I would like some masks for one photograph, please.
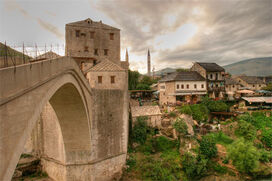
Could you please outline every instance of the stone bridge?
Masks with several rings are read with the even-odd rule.
[[[43,168],[51,178],[58,181],[65,180],[111,180],[120,173],[125,162],[127,149],[128,121],[128,98],[126,90],[107,90],[91,89],[88,81],[84,76],[78,66],[72,58],[66,57],[27,64],[14,67],[4,68],[0,69],[0,181],[10,181],[24,147],[34,128],[38,121],[42,119],[43,123],[40,127],[43,137],[40,142],[42,149],[40,156]],[[54,125],[50,127],[49,123]]]

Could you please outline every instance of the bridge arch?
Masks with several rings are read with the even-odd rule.
[[[3,138],[0,143],[6,146],[5,148],[0,145],[0,158],[2,162],[0,168],[0,180],[10,180],[17,164],[26,142],[39,118],[44,106],[49,102],[56,113],[60,127],[64,145],[64,163],[59,163],[63,165],[78,163],[82,161],[80,155],[84,154],[84,158],[87,159],[91,156],[91,153],[90,115],[89,110],[90,104],[86,97],[87,91],[84,92],[84,85],[81,84],[77,77],[76,73],[72,71],[62,74],[47,82],[31,90],[1,106],[0,111],[1,118],[0,137]],[[64,172],[61,179],[66,180]],[[13,113],[12,109],[21,110]],[[9,129],[13,127],[13,131]],[[12,134],[8,133],[10,130]],[[4,120],[7,122],[2,122]]]

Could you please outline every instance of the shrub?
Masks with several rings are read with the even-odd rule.
[[[208,119],[209,111],[205,105],[199,104],[195,104],[191,106],[192,113],[193,119],[200,121],[206,121]]]
[[[183,135],[187,134],[187,131],[188,127],[186,123],[185,124],[184,119],[180,118],[177,118],[173,125],[173,128],[175,128],[177,132]]]
[[[221,131],[217,132],[219,133],[210,133],[209,136],[210,134],[213,138],[214,136],[214,138],[217,144],[218,143],[223,145],[227,145],[232,143],[233,141],[230,137],[226,135]]]
[[[175,159],[166,159],[168,160],[162,159],[154,159],[151,157],[146,157],[145,159],[141,160],[141,165],[139,166],[139,170],[143,177],[142,180],[146,180],[169,181],[173,181],[180,180],[181,176],[181,168],[180,161]]]
[[[138,117],[132,130],[132,136],[133,142],[139,143],[141,144],[145,143],[145,142],[147,138],[148,127],[146,122],[147,118],[148,117]]]
[[[255,127],[251,124],[243,120],[240,120],[238,126],[237,131],[236,129],[236,134],[245,138],[246,140],[251,141],[255,139],[256,137],[256,131],[257,131]]]
[[[266,151],[265,149],[261,149],[260,151],[259,149],[260,155],[260,159],[259,160],[264,163],[269,162],[270,162],[271,159],[272,161],[272,151]]]
[[[258,167],[259,163],[259,157],[260,159],[259,153],[256,148],[255,148],[251,142],[245,142],[244,139],[239,139],[233,143],[229,149],[229,158],[233,161],[233,165],[241,172],[248,173],[252,172],[254,169]]]
[[[223,174],[227,173],[228,169],[226,168],[228,167],[222,166],[219,164],[215,162],[211,162],[210,165],[210,166],[214,171],[218,173]]]
[[[171,117],[176,117],[178,115],[174,112],[170,112],[168,115]]]
[[[126,161],[126,165],[128,166],[127,171],[128,171],[132,170],[133,166],[134,168],[136,164],[136,160],[131,154],[128,159]]]
[[[162,152],[167,151],[173,149],[176,145],[177,143],[174,141],[170,140],[167,138],[163,136],[159,136],[161,137],[158,137],[152,140],[152,145],[153,149],[157,152]]]
[[[181,107],[180,112],[184,114],[192,115],[192,111],[190,106],[188,105],[184,105],[186,106]]]
[[[196,157],[191,154],[192,153],[186,152],[182,157],[182,167],[184,171],[188,178],[195,179],[197,179],[204,175],[207,171],[207,164],[208,160],[202,156],[200,156],[200,155]]]
[[[226,105],[223,101],[210,101],[208,104],[208,109],[212,112],[216,112],[227,111],[228,109],[227,103]]]
[[[202,154],[208,158],[212,158],[217,156],[217,149],[215,140],[213,136],[207,135],[206,136],[202,136],[202,140],[200,141],[200,145],[199,149],[201,154]]]
[[[263,129],[262,132],[261,136],[262,136],[261,140],[267,147],[272,148],[272,129],[270,128],[268,129]]]

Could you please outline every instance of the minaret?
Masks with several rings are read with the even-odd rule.
[[[147,70],[148,76],[151,76],[151,58],[149,49],[148,48],[147,62]]]
[[[129,58],[128,51],[126,48],[126,54],[125,61],[128,62],[129,62]]]

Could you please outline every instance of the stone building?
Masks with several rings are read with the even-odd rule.
[[[225,71],[222,67],[215,63],[207,63],[195,62],[191,68],[192,71],[196,71],[202,76],[206,79],[207,83],[207,89],[209,97],[217,99],[219,99],[223,98],[225,90],[225,84],[224,75]]]
[[[71,23],[66,24],[65,31],[65,38],[66,42],[65,55],[69,56],[74,58],[80,66],[85,66],[85,68],[88,68],[94,64],[98,63],[98,61],[104,61],[102,60],[107,59],[118,65],[121,65],[120,58],[120,29],[104,24],[100,21],[101,22],[96,22],[88,18],[88,19]]]
[[[133,125],[134,125],[138,117],[147,117],[147,119],[146,121],[149,126],[154,127],[161,127],[161,116],[162,114],[160,110],[159,106],[132,106],[131,108],[132,120]]]
[[[239,90],[240,86],[240,85],[237,81],[230,77],[225,77],[225,91],[228,99],[230,100],[234,100],[234,99],[239,97],[239,94],[235,93]]]
[[[160,93],[159,99],[160,105],[166,105],[171,104],[175,105],[178,101],[190,103],[195,103],[201,99],[201,96],[206,95],[207,91],[206,90],[206,82],[205,78],[201,76],[198,72],[194,71],[190,71],[186,72],[174,72],[166,76],[159,81],[158,89]]]
[[[120,66],[108,60],[104,60],[84,72],[92,88],[103,89],[117,89],[126,90],[128,89],[127,84],[127,73],[125,69],[124,69]]]
[[[261,88],[266,86],[267,85],[263,82],[264,81],[255,76],[249,76],[243,75],[241,76],[235,76],[234,78],[240,85],[241,83],[241,87],[252,90],[261,90]]]

